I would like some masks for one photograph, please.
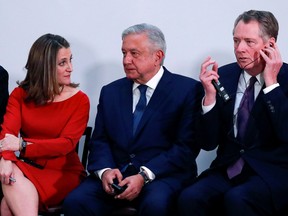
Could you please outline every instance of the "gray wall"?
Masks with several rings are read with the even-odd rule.
[[[48,1],[38,0],[0,0],[0,64],[10,72],[10,91],[16,87],[16,81],[24,78],[25,73],[24,68],[29,50],[33,42],[40,36],[48,32],[64,36],[71,44],[74,69],[72,78],[74,82],[79,82],[82,90],[88,94],[91,104],[89,125],[93,126],[100,89],[103,85],[123,76],[121,46],[121,34],[124,29],[135,24],[145,22],[158,26],[165,33],[167,44],[167,53],[164,65],[171,71],[197,79],[201,63],[209,54],[221,65],[234,61],[232,31],[234,21],[239,14],[248,9],[269,10],[274,13],[280,24],[280,30],[278,42],[284,62],[288,59],[288,30],[287,1],[281,0],[203,0],[199,1],[187,0],[76,0],[52,0]],[[202,152],[197,160],[199,164],[199,171],[207,168],[215,152]]]

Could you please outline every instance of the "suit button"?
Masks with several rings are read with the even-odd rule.
[[[135,157],[137,155],[133,154],[131,154],[129,155],[131,159]]]
[[[274,113],[275,111],[275,110],[274,106],[273,106],[271,101],[269,101],[271,100],[267,101],[268,106],[271,112]]]
[[[240,151],[240,154],[244,154],[245,152],[244,148],[243,150],[242,148]]]

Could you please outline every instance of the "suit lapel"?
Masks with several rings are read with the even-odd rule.
[[[222,83],[220,74],[220,81],[225,88],[231,99],[230,101],[226,102],[225,102],[221,100],[222,103],[224,103],[223,107],[224,109],[224,113],[228,113],[229,119],[231,119],[231,121],[230,123],[232,128],[234,124],[234,118],[231,118],[231,116],[234,116],[234,110],[237,92],[239,78],[242,71],[241,68],[237,67],[235,67],[235,73],[234,71],[229,74],[225,74],[225,78]]]
[[[132,93],[133,83],[132,81],[127,79],[127,83],[124,84],[119,92],[119,104],[118,108],[121,109],[121,113],[123,122],[123,127],[125,127],[125,131],[127,132],[127,139],[130,140],[133,135],[132,136],[133,130],[133,115],[132,111],[133,97]]]

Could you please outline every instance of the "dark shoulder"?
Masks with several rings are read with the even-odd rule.
[[[223,86],[224,85],[225,85],[234,81],[238,79],[240,75],[243,70],[237,63],[238,62],[234,62],[234,63],[227,64],[222,66],[218,68],[219,79]]]
[[[172,80],[173,82],[178,83],[178,81],[181,85],[181,83],[186,84],[184,83],[191,84],[196,84],[200,82],[201,81],[199,81],[195,79],[194,78],[179,74],[180,73],[171,72],[164,67],[164,71],[163,78],[164,80],[166,76],[167,78]]]
[[[288,64],[285,62],[283,62],[283,64],[281,68],[281,72],[282,71],[287,73],[288,69]]]
[[[236,71],[234,70],[238,71],[242,70],[237,63],[238,62],[234,62],[232,63],[231,63],[224,65],[220,67],[219,66],[218,72],[221,73],[230,72],[231,70]]]
[[[103,88],[111,88],[123,86],[130,85],[134,84],[133,83],[133,81],[128,79],[125,77],[118,79],[111,82],[103,86]]]
[[[185,95],[185,92],[189,94],[191,93],[194,95],[202,95],[203,93],[203,88],[201,82],[191,77],[186,76],[176,73],[168,71],[165,67],[164,73],[158,85],[160,89],[169,89],[175,93],[176,94],[181,94]]]
[[[7,71],[0,65],[0,77],[3,78],[8,78],[8,76],[9,76]]]
[[[278,82],[281,83],[285,83],[285,85],[287,85],[288,75],[288,64],[284,62],[282,66],[278,75]]]

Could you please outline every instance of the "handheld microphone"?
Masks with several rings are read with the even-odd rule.
[[[223,102],[226,102],[230,100],[230,97],[222,85],[219,81],[219,79],[217,83],[215,80],[212,80],[212,83],[220,97],[225,101]]]

